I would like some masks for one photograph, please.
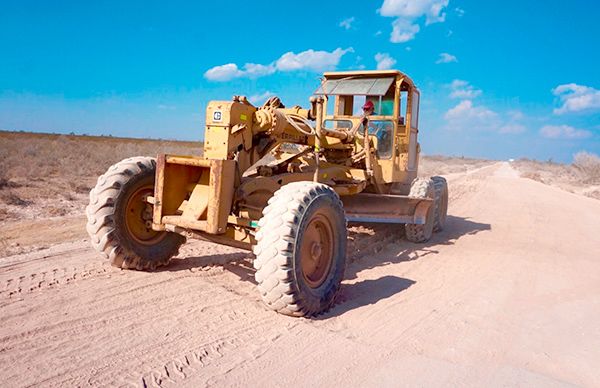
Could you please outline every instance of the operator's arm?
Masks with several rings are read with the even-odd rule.
[[[367,115],[363,115],[361,118],[361,120],[354,125],[350,130],[351,135],[353,136],[357,135],[356,134],[359,130],[362,124],[363,127],[367,127],[368,125],[369,120]]]

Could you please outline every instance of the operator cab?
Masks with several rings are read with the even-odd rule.
[[[397,170],[416,171],[418,163],[418,149],[417,140],[420,93],[410,78],[399,71],[393,70],[376,71],[325,72],[321,84],[314,94],[325,97],[325,115],[323,125],[327,129],[348,130],[359,123],[364,116],[361,108],[368,100],[374,105],[374,112],[368,116],[368,133],[376,139],[377,158],[384,167],[390,164],[389,168],[383,168],[383,178],[387,181],[397,181]],[[401,160],[404,153],[406,160]]]

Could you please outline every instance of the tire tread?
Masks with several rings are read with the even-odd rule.
[[[312,201],[319,196],[326,195],[331,196],[334,200],[335,206],[339,206],[343,210],[343,205],[337,194],[332,188],[326,185],[313,182],[296,182],[285,185],[281,188],[269,199],[268,204],[263,210],[263,215],[258,224],[260,228],[256,235],[257,243],[254,248],[255,259],[254,264],[259,291],[265,304],[271,309],[285,315],[296,316],[315,315],[325,311],[315,311],[303,304],[299,297],[299,290],[296,282],[293,268],[295,240],[299,230],[302,215]]]
[[[146,260],[133,252],[124,249],[115,232],[115,210],[120,191],[132,177],[150,171],[154,171],[156,167],[155,158],[139,156],[125,159],[111,166],[106,173],[99,177],[96,185],[90,192],[90,200],[86,210],[87,221],[86,229],[90,237],[91,245],[107,259],[113,266],[125,269],[153,270],[157,267],[168,264],[171,257],[176,255],[181,244],[171,244],[167,253],[157,260]]]

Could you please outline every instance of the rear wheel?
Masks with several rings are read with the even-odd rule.
[[[263,211],[263,216],[259,222],[259,230],[256,236],[257,242],[254,251],[256,257],[254,264],[256,271],[255,277],[263,300],[268,307],[280,313],[293,316],[308,316],[320,314],[330,308],[338,291],[343,277],[345,266],[347,231],[345,216],[342,204],[338,196],[329,186],[312,182],[295,182],[284,186],[276,192]]]
[[[443,230],[446,220],[447,216],[448,200],[448,188],[446,179],[439,176],[435,176],[431,178],[434,183],[435,195],[435,199],[434,222],[433,231],[437,232]]]
[[[431,204],[426,215],[426,220],[425,224],[406,224],[405,227],[406,237],[410,242],[420,243],[428,241],[432,235],[434,223],[435,204]],[[434,199],[435,193],[434,183],[432,179],[426,178],[418,178],[412,183],[409,195],[410,197]]]
[[[155,231],[151,228],[152,220],[152,206],[146,201],[147,197],[153,195],[155,178],[156,163],[154,158],[146,157],[133,157],[122,161],[110,167],[106,173],[98,178],[97,184],[90,193],[90,204],[85,208],[88,221],[86,227],[93,247],[105,256],[113,266],[128,269],[151,269],[168,264],[172,256],[176,255],[180,246],[186,240],[181,236],[170,232]]]

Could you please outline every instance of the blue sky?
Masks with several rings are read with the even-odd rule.
[[[569,162],[574,153],[583,150],[600,154],[600,40],[600,2],[588,1],[509,1],[497,2],[438,0],[346,1],[342,3],[318,1],[290,2],[192,2],[114,1],[90,2],[58,1],[51,2],[25,1],[0,3],[0,129],[202,140],[205,105],[211,99],[230,99],[235,93],[250,96],[260,104],[267,95],[279,95],[286,104],[307,104],[323,70],[396,68],[410,75],[422,91],[420,139],[424,153],[499,158],[527,157]]]

